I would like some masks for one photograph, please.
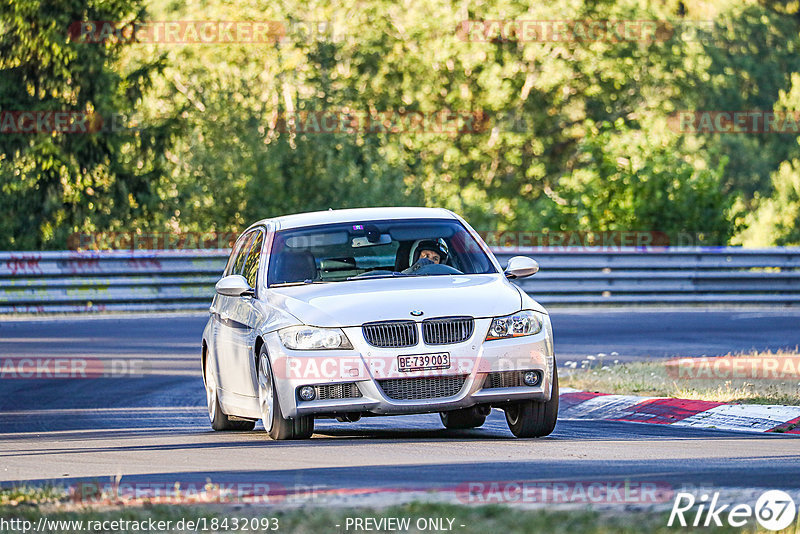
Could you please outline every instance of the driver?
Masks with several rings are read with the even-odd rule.
[[[443,263],[446,259],[447,254],[437,242],[433,241],[422,241],[418,246],[415,253],[415,263],[421,258],[426,258],[437,264]]]
[[[415,272],[425,265],[436,264],[441,264],[445,262],[447,258],[447,251],[444,245],[437,241],[431,240],[424,240],[419,243],[414,253],[414,262],[410,267],[401,273],[406,274]]]

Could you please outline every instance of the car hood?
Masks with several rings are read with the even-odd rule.
[[[520,310],[522,300],[519,291],[500,275],[481,275],[433,276],[363,280],[271,288],[266,296],[269,303],[292,314],[305,324],[324,327],[328,326],[337,327],[358,326],[368,321],[422,319],[445,316],[493,317],[510,314]],[[422,315],[416,317],[411,315],[411,311],[422,311]]]

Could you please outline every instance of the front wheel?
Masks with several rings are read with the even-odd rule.
[[[313,434],[314,420],[312,416],[305,416],[294,418],[284,418],[281,413],[279,402],[274,385],[274,379],[266,347],[262,347],[259,354],[258,365],[258,382],[259,404],[264,428],[272,439],[277,440],[308,439]]]
[[[557,369],[554,361],[552,390],[550,401],[524,401],[510,405],[505,408],[506,419],[510,430],[516,437],[523,438],[547,436],[553,432],[557,419],[559,400],[559,390]]]

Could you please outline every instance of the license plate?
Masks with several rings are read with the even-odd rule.
[[[403,372],[426,370],[450,369],[450,355],[446,352],[439,353],[412,355],[402,355],[398,356],[398,371]]]

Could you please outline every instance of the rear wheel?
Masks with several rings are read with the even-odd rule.
[[[540,437],[546,436],[553,432],[557,419],[559,398],[558,375],[554,361],[552,391],[550,401],[526,401],[513,404],[505,408],[506,417],[509,428],[514,435],[519,438]]]
[[[479,427],[484,424],[489,411],[488,407],[483,407],[476,406],[468,408],[444,412],[439,413],[442,422],[445,427],[449,429],[467,429]]]
[[[258,381],[259,403],[264,427],[272,439],[277,440],[308,439],[313,434],[314,420],[312,416],[305,416],[294,418],[284,418],[281,413],[279,401],[274,386],[274,380],[266,347],[262,347],[259,354],[258,365]]]
[[[233,420],[223,412],[219,402],[218,393],[218,388],[216,383],[216,379],[211,369],[210,358],[206,355],[205,366],[205,383],[209,416],[212,428],[216,431],[243,431],[252,430],[255,426],[255,421],[243,420]]]

